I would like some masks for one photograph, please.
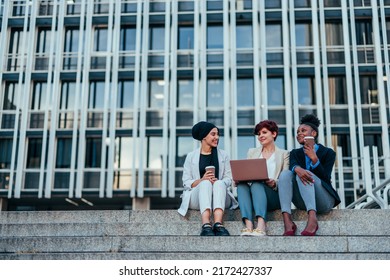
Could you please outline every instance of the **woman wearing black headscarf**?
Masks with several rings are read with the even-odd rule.
[[[201,236],[226,236],[230,234],[223,225],[223,214],[225,208],[237,208],[238,204],[231,191],[232,178],[229,157],[225,151],[217,148],[219,139],[219,130],[214,124],[202,121],[193,126],[192,131],[192,135],[194,139],[201,141],[201,147],[189,153],[186,158],[184,165],[183,176],[183,181],[184,191],[182,197],[182,203],[178,211],[181,215],[185,216],[188,209],[201,210],[202,224]],[[214,166],[216,171],[210,170],[206,171],[206,166]],[[213,213],[214,225],[211,225],[211,215]]]
[[[308,211],[308,220],[305,228],[300,234],[306,236],[311,236],[315,235],[318,229],[317,213],[325,213],[329,211],[340,203],[340,199],[336,191],[331,184],[331,175],[335,159],[335,152],[331,149],[317,143],[319,120],[315,115],[310,114],[302,117],[297,131],[296,140],[303,146],[297,149],[293,149],[290,153],[290,170],[283,171],[279,178],[279,196],[284,223],[285,230],[283,235],[288,236],[294,236],[297,228],[291,217],[291,202],[299,209]]]

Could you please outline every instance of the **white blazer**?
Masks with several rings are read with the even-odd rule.
[[[200,179],[199,165],[200,155],[200,147],[188,154],[185,160],[182,179],[183,183],[184,190],[182,196],[181,194],[182,201],[181,205],[178,211],[181,215],[185,216],[188,211],[192,188],[191,186],[194,181]],[[238,203],[233,194],[231,190],[232,180],[232,176],[230,164],[230,160],[228,154],[223,150],[217,148],[218,153],[219,171],[218,178],[225,183],[228,193],[232,200],[232,205],[229,209],[234,209],[238,207]]]

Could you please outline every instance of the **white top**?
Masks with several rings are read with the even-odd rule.
[[[266,160],[267,168],[268,175],[270,179],[274,179],[276,178],[273,178],[273,174],[275,174],[276,167],[276,163],[275,154],[274,152],[270,158]],[[260,158],[264,158],[262,154],[261,154]]]

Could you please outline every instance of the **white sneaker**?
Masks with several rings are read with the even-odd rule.
[[[251,236],[252,234],[252,230],[247,228],[245,228],[241,230],[241,236]]]
[[[266,231],[261,230],[257,228],[255,229],[253,229],[251,235],[254,236],[265,236],[267,235]]]

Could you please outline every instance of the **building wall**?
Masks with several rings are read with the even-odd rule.
[[[364,190],[362,160],[364,146],[377,146],[380,159],[379,170],[381,179],[390,177],[389,125],[390,119],[389,97],[390,93],[389,77],[390,1],[284,1],[280,0],[260,1],[231,0],[227,1],[141,1],[135,0],[13,1],[1,0],[0,66],[0,196],[11,199],[64,197],[71,198],[92,197],[104,202],[116,196],[137,197],[158,196],[177,199],[181,191],[182,167],[186,154],[198,145],[191,137],[191,126],[199,120],[207,120],[216,124],[221,130],[220,147],[228,151],[232,158],[245,158],[247,149],[257,145],[252,128],[262,119],[274,119],[281,129],[277,145],[290,150],[298,145],[294,137],[301,115],[314,112],[321,120],[319,141],[342,153],[342,174],[335,167],[334,181],[337,188],[342,175],[346,201],[352,201]]]

